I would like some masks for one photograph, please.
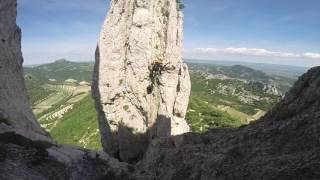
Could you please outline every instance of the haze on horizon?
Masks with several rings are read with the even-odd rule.
[[[251,0],[236,1],[232,0],[204,0],[200,2],[189,0],[183,0],[186,6],[184,10],[185,18],[184,57],[190,59],[224,60],[229,61],[239,61],[260,63],[281,64],[310,67],[320,65],[320,10],[320,1],[314,0],[287,0],[277,1],[263,0],[259,1]],[[25,64],[39,64],[51,62],[57,59],[65,58],[74,61],[93,61],[96,46],[99,33],[109,6],[109,0],[70,0],[66,1],[58,0],[18,0],[18,24],[23,30],[22,45]]]

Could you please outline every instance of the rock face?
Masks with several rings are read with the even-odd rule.
[[[196,180],[201,179],[297,179],[320,179],[320,87],[320,67],[315,67],[301,77],[291,90],[287,93],[284,99],[277,105],[264,117],[253,124],[237,129],[214,129],[203,135],[199,135],[191,133],[184,135],[183,141],[177,148],[171,138],[154,141],[150,147],[143,161],[137,169],[143,169],[141,174],[145,177],[157,179],[176,179],[192,179]]]
[[[110,10],[101,32],[96,55],[96,63],[93,87],[93,94],[96,99],[104,150],[110,154],[125,161],[134,161],[144,153],[151,139],[158,137],[166,137],[181,134],[191,130],[184,119],[186,112],[190,91],[190,79],[187,66],[182,61],[183,14],[178,9],[176,0],[112,0]]]
[[[27,99],[22,70],[22,57],[20,40],[21,38],[21,32],[19,28],[16,24],[16,18],[17,4],[16,0],[0,0],[0,179],[12,180],[21,179],[39,180],[48,179],[59,179],[63,180],[68,179],[80,180],[95,179],[132,179],[129,173],[135,169],[125,163],[121,163],[117,160],[111,158],[105,153],[100,153],[78,148],[74,148],[55,144],[49,135],[42,129],[33,115]]]
[[[16,8],[17,4],[16,0],[0,0],[0,133],[8,131],[14,131],[20,134],[33,139],[51,141],[47,133],[42,129],[35,119],[29,104],[26,93],[26,89],[24,84],[23,71],[22,65],[23,61],[21,50],[21,30],[16,24],[16,16],[17,12]]]

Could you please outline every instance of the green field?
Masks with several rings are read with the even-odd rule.
[[[101,150],[100,135],[98,128],[97,114],[94,106],[94,102],[90,95],[87,95],[84,99],[74,104],[73,109],[70,111],[64,114],[63,118],[59,120],[60,122],[51,130],[51,134],[58,143],[63,144],[69,144],[83,147],[97,150]]]
[[[194,97],[191,96],[187,114],[186,117],[187,121],[190,126],[192,130],[192,131],[202,133],[202,132],[206,132],[209,128],[222,127],[238,127],[245,123],[240,120],[235,118],[234,118],[230,115],[229,114],[218,109],[216,107],[209,103],[198,98]]]

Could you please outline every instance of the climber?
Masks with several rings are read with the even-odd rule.
[[[158,58],[156,60],[152,62],[153,65],[158,64],[163,64],[163,60],[162,60]]]
[[[157,58],[156,60],[152,62],[150,70],[150,75],[151,83],[149,87],[147,88],[148,94],[152,94],[151,93],[153,90],[155,85],[162,85],[162,83],[160,81],[159,77],[162,75],[163,71],[167,71],[170,69],[167,67],[169,63],[165,64],[164,64],[162,59]]]

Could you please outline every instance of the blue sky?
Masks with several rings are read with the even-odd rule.
[[[240,61],[295,65],[300,66],[311,66],[320,65],[320,0],[314,0],[199,0],[184,0],[185,6],[185,17],[184,57],[195,59],[222,60]],[[108,9],[109,0],[19,0],[18,24],[23,28],[23,51],[26,64],[36,64],[50,62],[60,58],[65,58],[75,61],[94,61],[94,52],[100,29]]]

